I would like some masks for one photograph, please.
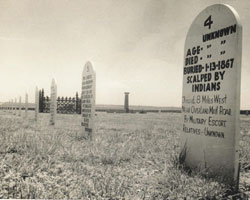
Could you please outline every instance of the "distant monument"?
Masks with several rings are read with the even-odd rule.
[[[39,105],[39,96],[38,87],[36,87],[35,94],[35,121],[39,120],[38,119]]]
[[[129,113],[129,92],[125,92],[125,97],[124,104],[124,108],[126,113]]]
[[[82,116],[81,126],[83,126],[83,134],[87,133],[91,140],[92,139],[94,132],[94,127],[95,109],[95,105],[96,85],[96,74],[91,63],[87,62],[84,67],[84,69],[82,75],[82,86],[81,105],[81,118]]]
[[[234,9],[227,5],[217,4],[208,7],[199,14],[193,22],[189,30],[186,38],[184,54],[183,82],[182,103],[182,108],[183,132],[181,136],[182,157],[186,166],[192,169],[198,169],[212,177],[217,176],[223,178],[223,182],[228,183],[234,186],[238,184],[239,164],[239,135],[240,93],[241,71],[242,33],[242,29],[238,15]]]
[[[53,79],[51,85],[51,90],[50,105],[50,125],[55,125],[55,122],[57,110],[57,86],[55,82],[55,79]]]

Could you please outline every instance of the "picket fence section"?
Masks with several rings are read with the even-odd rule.
[[[80,114],[81,112],[81,100],[78,95],[78,93],[77,91],[75,97],[58,97],[57,100],[57,113],[66,114]],[[42,113],[49,113],[50,111],[50,97],[44,95],[44,89],[40,90],[39,91],[39,112]]]

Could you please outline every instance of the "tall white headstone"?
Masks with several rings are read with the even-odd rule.
[[[29,117],[28,116],[28,95],[26,92],[25,97],[25,118]]]
[[[38,119],[39,107],[39,96],[38,87],[36,87],[35,94],[35,121],[39,120]]]
[[[55,124],[57,109],[57,86],[55,82],[55,79],[53,79],[51,85],[51,89],[50,104],[50,125],[54,125]]]
[[[85,133],[92,139],[94,132],[94,127],[95,109],[95,105],[96,85],[96,74],[91,63],[87,62],[84,67],[84,69],[82,75],[82,85],[81,104],[81,116],[82,118],[81,125],[83,128],[83,132],[85,135]]]
[[[22,107],[21,100],[21,95],[19,98],[19,111],[18,116],[21,116],[21,111]]]
[[[242,29],[238,15],[234,9],[227,5],[217,4],[208,7],[199,14],[193,22],[186,37],[184,58],[182,105],[183,132],[181,137],[182,153],[186,165],[193,169],[199,169],[205,171],[211,176],[218,176],[223,177],[223,181],[233,185],[237,184],[238,176],[239,150],[238,144],[239,136],[240,93],[241,71]]]

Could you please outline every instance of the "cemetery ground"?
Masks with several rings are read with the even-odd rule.
[[[189,173],[184,171],[179,159],[179,139],[182,127],[180,113],[117,114],[113,113],[97,113],[96,120],[96,130],[93,141],[86,139],[84,135],[79,134],[80,126],[80,115],[74,115],[58,114],[55,126],[49,126],[49,114],[39,114],[38,122],[34,122],[34,112],[30,111],[27,120],[7,112],[0,111],[0,198],[6,198],[61,199],[65,198],[70,199],[167,199],[232,199],[232,194],[229,188],[213,179],[206,179],[196,172]],[[240,190],[249,196],[250,188],[250,116],[241,115],[240,134],[240,160],[241,164],[240,181]]]

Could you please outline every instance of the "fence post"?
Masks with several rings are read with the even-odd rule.
[[[81,98],[78,97],[78,92],[76,92],[76,112],[77,114],[81,114]]]
[[[41,96],[41,112],[44,112],[44,106],[45,108],[44,103],[44,89],[42,89]]]

